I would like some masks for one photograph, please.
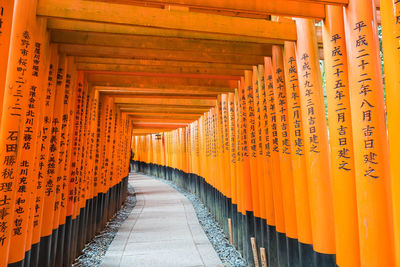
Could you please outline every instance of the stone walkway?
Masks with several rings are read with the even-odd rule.
[[[169,186],[162,182],[145,175],[135,173],[130,175],[129,181],[136,191],[137,202],[134,209],[122,226],[108,249],[103,262],[101,266],[144,266],[155,267],[159,266],[166,267],[222,266],[220,259],[209,241],[197,219],[196,214],[190,201],[184,196]]]

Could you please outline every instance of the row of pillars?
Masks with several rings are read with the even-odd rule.
[[[250,263],[254,263],[250,251],[245,252],[252,234],[267,250],[269,266],[400,266],[400,166],[399,162],[400,142],[400,45],[400,1],[381,0],[381,11],[386,102],[385,106],[378,31],[374,2],[369,0],[350,0],[348,7],[326,6],[326,18],[323,22],[323,44],[327,99],[327,116],[324,102],[323,87],[314,22],[309,19],[295,19],[297,27],[297,42],[285,42],[284,46],[272,46],[272,58],[265,58],[265,63],[245,72],[235,93],[219,95],[217,106],[187,127],[163,134],[160,141],[154,135],[138,136],[133,139],[136,159],[144,169],[156,167],[177,173],[178,180],[204,180],[213,195],[219,194],[231,204],[221,218],[215,210],[215,205],[225,205],[223,201],[203,199],[223,226],[228,217],[241,218],[233,221],[237,231],[235,244],[244,254]]]
[[[1,95],[0,150],[0,266],[70,266],[74,258],[79,254],[85,243],[100,231],[121,205],[126,194],[130,152],[129,143],[132,127],[126,115],[115,108],[112,98],[102,96],[87,84],[83,73],[77,71],[73,58],[59,53],[56,45],[50,44],[45,18],[36,18],[36,0],[1,0],[0,35],[0,89]]]

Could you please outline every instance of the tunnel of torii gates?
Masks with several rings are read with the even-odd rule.
[[[69,266],[89,240],[98,233],[123,203],[127,193],[129,165],[134,152],[132,167],[139,171],[171,180],[199,196],[228,235],[230,228],[233,243],[251,265],[273,266],[400,266],[400,2],[396,0],[249,0],[245,1],[209,0],[0,0],[0,89],[1,94],[0,155],[0,266]],[[382,26],[383,68],[382,72],[378,29]],[[320,60],[324,62],[325,79],[321,74]],[[326,105],[322,85],[326,85]]]

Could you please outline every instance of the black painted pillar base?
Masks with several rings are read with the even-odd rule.
[[[50,234],[49,236],[41,237],[40,242],[39,258],[38,265],[39,267],[44,266],[44,267],[50,265],[50,260],[51,244],[52,238]],[[45,223],[47,222],[42,222]]]
[[[31,247],[30,263],[30,267],[38,267],[39,257],[40,245],[40,241],[39,243],[33,244]]]
[[[327,254],[316,252],[314,254],[315,265],[319,267],[336,267],[336,255],[332,254]]]
[[[277,236],[276,227],[271,225],[267,225],[267,240],[268,246],[267,245],[268,256],[267,254],[268,260],[268,266],[278,266],[278,241]]]
[[[293,238],[287,237],[287,245],[288,261],[288,265],[291,267],[300,267],[299,248],[298,244],[298,240]]]
[[[315,265],[314,258],[314,253],[313,247],[311,244],[307,244],[299,242],[299,252],[300,266],[304,267],[313,266],[318,267]]]
[[[288,260],[287,241],[286,236],[284,233],[276,232],[277,240],[278,263],[280,267],[287,267],[288,265]]]

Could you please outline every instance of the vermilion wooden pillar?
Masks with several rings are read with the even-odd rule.
[[[74,142],[74,131],[75,125],[74,123],[76,107],[76,100],[78,89],[77,78],[78,80],[78,74],[72,57],[68,57],[69,62],[67,68],[66,81],[64,99],[64,107],[62,125],[62,135],[61,140],[64,140],[65,144],[64,152],[59,153],[65,153],[63,162],[61,166],[62,173],[61,171],[62,178],[60,200],[59,206],[60,206],[58,242],[57,243],[56,252],[53,256],[56,262],[65,263],[69,260],[69,246],[71,238],[71,217],[68,211],[68,207],[70,191],[71,177],[71,167],[72,153]]]
[[[265,86],[266,96],[267,114],[269,125],[269,130],[271,146],[270,147],[271,151],[272,169],[272,177],[273,195],[275,214],[276,230],[281,233],[285,233],[284,213],[283,209],[283,205],[282,192],[280,180],[280,169],[279,152],[278,143],[279,145],[277,128],[275,100],[273,88],[273,74],[272,63],[271,58],[265,58]]]
[[[58,227],[58,221],[53,220],[58,216],[58,208],[55,207],[57,196],[60,192],[58,191],[61,180],[57,175],[57,171],[60,167],[59,158],[60,147],[61,125],[63,110],[63,102],[65,91],[65,77],[67,62],[65,55],[60,55],[60,57],[57,72],[55,96],[53,114],[51,123],[49,136],[50,140],[48,154],[45,163],[44,181],[43,184],[44,188],[43,211],[43,221],[47,223],[42,223],[41,232],[41,243],[39,265],[46,265],[50,264],[51,258],[51,254],[52,238],[54,238],[53,231],[56,228],[55,223]]]
[[[221,141],[222,142],[223,152],[223,162],[225,170],[224,174],[225,176],[225,196],[231,201],[232,196],[231,187],[231,175],[229,155],[230,151],[229,132],[229,127],[228,104],[228,95],[226,94],[222,94],[221,97],[221,105],[222,117],[221,115],[222,123],[222,127],[223,137]]]
[[[77,195],[77,179],[78,174],[77,167],[78,148],[79,144],[79,127],[81,115],[82,104],[83,82],[83,72],[78,72],[77,77],[75,91],[74,112],[72,120],[72,124],[73,128],[70,138],[72,142],[71,149],[71,156],[69,166],[70,170],[68,176],[69,177],[66,214],[68,224],[66,231],[67,237],[70,241],[65,244],[67,246],[71,246],[72,230],[73,219],[75,219],[74,213],[77,208],[76,204],[78,196]]]
[[[251,171],[250,149],[249,148],[250,139],[248,115],[246,96],[246,87],[244,77],[242,77],[239,86],[238,94],[239,114],[240,127],[241,166],[242,174],[240,186],[243,198],[242,225],[243,223],[242,241],[243,253],[246,259],[253,260],[250,243],[250,239],[254,234],[254,218],[255,206],[253,192],[252,193],[253,185],[252,186],[253,178]]]
[[[261,113],[262,105],[259,92],[260,90],[260,86],[258,78],[259,77],[258,70],[257,66],[253,66],[252,77],[252,90],[254,106],[254,128],[255,128],[254,132],[256,140],[255,145],[256,145],[257,173],[258,180],[259,194],[260,212],[259,210],[260,218],[257,226],[256,241],[258,247],[265,247],[264,237],[266,237],[266,205],[265,196],[266,192],[265,179],[265,175],[264,154],[262,123]]]
[[[328,112],[330,139],[332,174],[335,221],[336,257],[338,266],[360,266],[358,226],[357,211],[355,177],[351,112],[349,93],[347,59],[343,15],[343,8],[338,6],[326,6],[326,17],[322,27],[323,31],[323,38]]]
[[[41,179],[39,176],[39,165],[41,161],[40,157],[41,151],[41,141],[42,127],[44,124],[44,112],[46,101],[49,70],[50,70],[52,52],[48,33],[46,35],[40,46],[40,49],[35,49],[36,54],[35,57],[35,73],[39,67],[38,73],[41,73],[40,85],[41,93],[37,96],[38,100],[35,106],[35,115],[38,125],[37,124],[38,130],[37,131],[38,135],[35,142],[36,149],[34,155],[35,159],[35,163],[32,167],[32,177],[34,190],[31,191],[30,199],[30,206],[28,218],[29,218],[28,226],[27,239],[25,249],[25,253],[26,259],[24,260],[24,264],[31,264],[31,266],[35,266],[35,257],[38,250],[38,244],[33,243],[33,235],[36,227],[38,229],[39,213],[41,216],[41,206],[37,203],[41,203],[43,197],[42,194]],[[42,24],[42,31],[46,31],[45,18],[38,19],[38,24]]]
[[[225,190],[223,202],[224,202],[223,207],[224,214],[224,218],[222,218],[223,225],[225,226],[225,232],[229,233],[228,217],[231,217],[232,198],[231,191],[231,182],[230,163],[229,156],[230,150],[230,146],[228,129],[229,125],[228,118],[228,94],[221,94],[221,134],[222,132],[221,141],[221,148],[222,158],[223,158],[222,162],[224,166],[224,190]]]
[[[223,114],[223,100],[224,96],[222,94],[218,96],[216,112],[217,112],[217,118],[216,116],[217,122],[216,134],[217,140],[217,159],[216,166],[220,166],[217,172],[217,178],[219,186],[218,190],[225,196],[226,195],[227,177],[226,172],[227,172],[224,158],[225,150],[224,137]],[[220,221],[222,218],[222,207],[220,207]],[[225,221],[221,224],[225,227],[226,226]]]
[[[272,170],[271,161],[271,138],[269,129],[270,123],[268,115],[267,98],[265,85],[264,72],[264,66],[260,64],[257,68],[257,81],[258,89],[255,93],[259,102],[258,105],[258,109],[260,123],[259,128],[262,148],[260,150],[262,153],[261,168],[260,168],[263,173],[264,185],[264,202],[265,214],[268,225],[275,226],[274,210],[273,201],[272,179],[271,174]]]
[[[258,141],[256,137],[256,127],[255,112],[253,92],[252,81],[253,76],[251,71],[246,70],[244,78],[244,92],[245,103],[244,116],[246,116],[247,130],[247,150],[250,161],[251,189],[251,194],[253,206],[254,220],[254,234],[247,238],[253,237],[257,234],[259,226],[260,213],[259,180],[258,171],[257,149]]]
[[[279,46],[272,46],[272,57],[273,73],[272,73],[274,89],[274,98],[277,128],[280,165],[281,180],[286,234],[287,239],[288,256],[289,266],[299,261],[299,258],[297,242],[297,224],[295,198],[292,163],[292,153],[290,139],[290,128],[293,126],[289,124],[286,92],[283,61],[283,47]]]
[[[274,81],[273,75],[272,58],[266,57],[264,62],[265,66],[264,75],[265,83],[267,112],[269,127],[269,133],[271,145],[270,147],[271,151],[271,172],[273,193],[274,209],[275,220],[277,236],[277,248],[278,264],[286,265],[288,260],[286,248],[286,239],[285,235],[286,231],[284,207],[283,201],[284,201],[281,177],[281,173],[279,149],[278,124],[277,108],[275,104]]]
[[[297,68],[297,61],[294,42],[285,42],[284,47],[284,65],[286,84],[286,94],[288,113],[288,124],[290,125],[291,155],[293,175],[295,190],[295,199],[296,209],[298,238],[299,242],[300,262],[301,266],[310,266],[313,264],[312,259],[312,245],[313,241],[312,237],[311,220],[309,196],[307,171],[306,169],[305,148],[303,126],[304,123],[301,111],[301,106],[298,75]]]
[[[399,118],[400,110],[400,78],[399,74],[400,66],[400,48],[399,44],[400,36],[400,25],[399,21],[400,11],[400,2],[392,0],[381,0],[380,5],[383,41],[382,39],[384,65],[387,118],[389,140],[391,187],[393,208],[394,226],[394,237],[395,245],[396,265],[400,266],[400,182],[400,164],[396,164],[399,162],[400,139],[398,138],[400,134]]]
[[[17,173],[18,167],[16,163],[17,159],[18,145],[23,134],[23,118],[29,93],[28,82],[30,78],[29,70],[31,66],[29,62],[32,56],[31,51],[33,43],[31,39],[33,34],[32,30],[33,22],[29,19],[34,19],[31,15],[35,5],[35,1],[18,2],[15,6],[13,21],[13,28],[11,34],[9,58],[5,83],[4,99],[2,109],[2,117],[0,127],[0,141],[3,145],[0,148],[0,168],[2,175],[0,179],[3,186],[0,191],[0,225],[2,225],[0,235],[0,266],[6,266],[8,259],[9,246],[12,234],[19,234],[20,227],[19,222],[14,222],[16,184],[18,183],[17,178]]]
[[[309,194],[314,250],[318,253],[316,259],[316,265],[331,266],[335,266],[335,233],[333,207],[333,202],[330,158],[328,140],[327,124],[326,120],[321,77],[315,31],[314,21],[307,19],[296,19],[296,23],[298,35],[297,48],[297,57],[298,73],[302,114],[304,123],[303,126],[305,141],[305,154],[306,158],[309,187]]]
[[[32,241],[31,262],[29,263],[33,266],[37,266],[38,262],[41,232],[43,221],[44,196],[45,192],[44,182],[47,175],[46,170],[47,156],[49,152],[52,120],[53,115],[55,96],[56,78],[58,66],[58,49],[57,45],[50,45],[50,63],[47,74],[43,106],[41,107],[42,111],[39,118],[41,124],[40,127],[40,137],[38,141],[38,152],[37,157],[38,159],[35,167],[37,174],[37,189],[34,206],[33,218]]]
[[[238,208],[238,193],[237,186],[238,182],[237,165],[238,164],[237,159],[237,149],[236,142],[237,138],[236,134],[235,113],[235,97],[234,93],[229,93],[228,96],[228,136],[230,148],[229,154],[230,176],[231,191],[232,203],[232,218],[234,237],[233,241],[238,249],[238,230],[239,226],[238,217],[239,213]]]
[[[99,213],[96,218],[97,224],[97,232],[102,228],[102,219],[104,210],[105,200],[105,195],[106,181],[104,171],[104,165],[106,153],[106,131],[108,107],[108,100],[104,97],[99,97],[99,120],[97,121],[98,131],[98,145],[99,143],[98,152],[98,156],[96,155],[98,159],[98,166],[95,171],[95,175],[98,175],[99,199],[99,205],[102,207],[99,209]],[[139,137],[135,137],[134,141],[135,141],[134,151],[136,160],[141,160],[141,154],[139,148]]]
[[[82,159],[82,154],[84,154],[84,130],[86,121],[88,92],[88,87],[83,73],[78,73],[77,94],[81,96],[77,98],[77,111],[79,108],[79,115],[76,113],[76,125],[75,125],[77,133],[75,141],[76,141],[76,149],[72,155],[73,157],[71,165],[71,177],[73,170],[75,171],[74,176],[75,176],[74,183],[74,191],[72,221],[72,230],[70,246],[71,246],[70,254],[70,258],[73,259],[77,256],[82,245],[83,233],[82,233],[85,217],[82,209],[85,196],[86,187],[85,180],[86,177],[83,176]],[[104,214],[103,217],[103,226],[105,220],[108,220]]]
[[[22,114],[23,122],[23,137],[19,140],[17,156],[17,173],[16,180],[17,192],[15,198],[15,209],[14,222],[19,232],[11,235],[11,242],[10,246],[14,248],[9,252],[9,264],[22,264],[25,257],[25,252],[30,249],[30,240],[29,217],[30,209],[34,207],[35,198],[37,187],[37,176],[35,176],[34,167],[36,163],[36,158],[31,155],[36,155],[37,141],[39,134],[39,122],[41,110],[41,104],[45,91],[43,87],[44,82],[47,77],[44,69],[45,65],[43,62],[45,54],[46,28],[45,20],[36,20],[33,26],[32,43],[31,51],[32,59],[31,63],[27,70],[29,80],[27,82],[29,93],[28,97],[29,101],[25,101],[24,114]],[[31,16],[34,21],[34,14]]]
[[[270,121],[269,112],[270,108],[268,104],[266,84],[264,77],[265,72],[264,65],[258,65],[258,75],[257,79],[259,88],[258,91],[260,102],[259,109],[260,107],[261,131],[262,144],[263,148],[262,150],[263,154],[261,167],[264,174],[264,192],[265,210],[267,227],[266,231],[266,240],[263,241],[268,251],[268,264],[273,266],[277,264],[276,228],[274,203],[273,180],[272,173],[273,175],[272,156],[272,138],[271,129],[272,121]]]
[[[349,67],[349,79],[353,132],[358,218],[360,245],[361,266],[394,266],[395,258],[394,251],[393,222],[388,148],[382,80],[381,66],[378,41],[376,13],[374,1],[362,0],[352,0],[345,10],[345,25]]]
[[[249,139],[247,115],[246,114],[246,100],[245,96],[246,92],[244,82],[241,82],[238,96],[240,108],[240,112],[241,116],[239,117],[241,121],[241,146],[243,166],[243,184],[244,206],[246,211],[253,211],[253,204],[252,195],[251,188],[252,190],[251,183],[250,161],[249,152],[248,141]]]
[[[55,190],[54,212],[53,229],[51,257],[51,262],[55,263],[56,252],[59,248],[58,245],[64,242],[59,242],[60,236],[62,239],[62,231],[59,230],[60,224],[64,226],[65,217],[61,220],[64,206],[65,207],[63,199],[64,197],[64,190],[66,186],[67,180],[65,167],[66,161],[68,139],[68,133],[70,124],[68,122],[70,97],[72,98],[71,79],[70,75],[73,63],[72,58],[70,57],[66,57],[66,65],[64,77],[62,84],[64,91],[62,97],[62,104],[61,102],[62,109],[58,128],[60,133],[57,150],[58,156],[58,163],[55,171],[56,183],[54,190]]]
[[[243,237],[244,233],[244,217],[246,214],[244,195],[244,171],[245,173],[244,164],[244,160],[242,146],[242,131],[241,108],[239,96],[239,91],[240,90],[236,89],[234,98],[235,118],[235,131],[236,141],[235,145],[236,149],[236,162],[237,184],[236,191],[237,189],[238,207],[238,222],[239,222],[237,234],[237,238],[239,250],[243,253],[244,249]],[[238,84],[238,88],[240,88],[240,84]]]

